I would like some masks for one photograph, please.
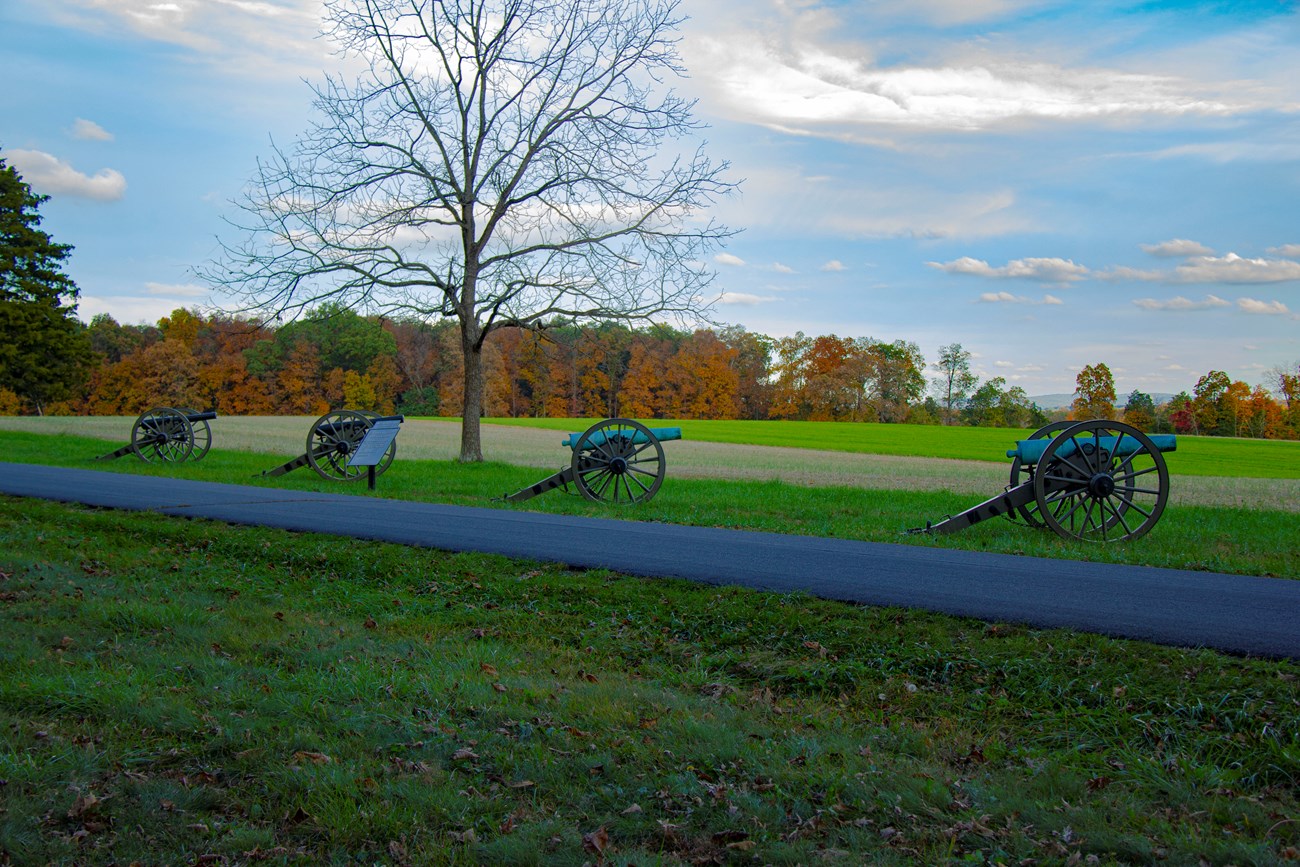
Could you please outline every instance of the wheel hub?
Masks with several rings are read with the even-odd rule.
[[[1102,499],[1108,497],[1114,492],[1116,485],[1114,479],[1110,474],[1102,472],[1096,474],[1089,480],[1088,489],[1091,496],[1096,499]]]
[[[611,459],[609,463],[609,468],[612,473],[616,475],[622,475],[626,473],[628,468],[628,461],[624,458],[620,456]]]

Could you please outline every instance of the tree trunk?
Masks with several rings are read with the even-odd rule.
[[[481,462],[483,458],[481,444],[481,421],[484,392],[484,378],[482,348],[478,343],[476,330],[462,326],[462,343],[464,366],[462,429],[459,462]]]

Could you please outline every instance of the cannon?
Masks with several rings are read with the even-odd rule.
[[[580,494],[588,500],[619,505],[631,505],[649,501],[659,489],[667,471],[661,441],[681,439],[681,428],[651,429],[633,419],[611,418],[597,423],[582,433],[571,433],[560,444],[572,449],[572,458],[568,466],[540,482],[504,497],[507,502],[521,502],[556,488],[568,489],[569,484],[574,484]]]
[[[321,477],[328,480],[351,481],[366,477],[371,467],[351,464],[350,459],[374,424],[379,421],[401,420],[402,416],[382,417],[373,412],[344,409],[328,412],[313,423],[307,435],[306,450],[303,454],[275,468],[261,473],[264,478],[278,476],[308,465]],[[373,475],[382,474],[391,464],[396,452],[395,437],[373,467]]]
[[[211,430],[209,422],[217,417],[216,411],[201,412],[188,408],[175,408],[162,406],[153,408],[141,414],[133,424],[130,442],[110,453],[99,456],[95,460],[109,460],[133,454],[145,462],[161,462],[176,463],[188,460],[200,460],[208,453],[211,443]]]
[[[1177,450],[1174,435],[1147,435],[1129,425],[1103,419],[1074,423],[1058,423],[1041,428],[1006,452],[1012,460],[1010,483],[1004,492],[959,514],[906,532],[949,534],[998,515],[1034,527],[1048,527],[1063,538],[1102,543],[1137,539],[1151,530],[1162,515],[1169,496],[1169,475],[1163,454]]]

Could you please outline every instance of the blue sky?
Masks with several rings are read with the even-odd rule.
[[[823,333],[915,341],[931,361],[948,342],[964,344],[981,379],[999,375],[1035,394],[1071,391],[1083,365],[1107,362],[1120,392],[1189,390],[1211,368],[1267,386],[1270,368],[1300,361],[1300,8],[1295,2],[1051,2],[1047,0],[684,0],[683,54],[691,74],[676,87],[697,100],[714,156],[730,160],[743,192],[715,209],[719,219],[742,231],[718,258],[719,319],[775,336]],[[318,0],[9,0],[0,6],[0,151],[49,202],[43,209],[46,230],[76,248],[69,269],[82,291],[82,317],[105,311],[124,322],[154,321],[178,306],[221,304],[193,275],[230,231],[221,220],[273,140],[288,144],[310,119],[310,81],[338,64],[317,32]]]

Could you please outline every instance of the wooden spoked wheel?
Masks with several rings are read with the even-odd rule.
[[[350,410],[339,410],[327,413],[319,418],[313,425],[307,437],[306,454],[309,464],[315,472],[323,478],[331,480],[351,481],[362,478],[367,472],[366,468],[347,466],[349,459],[371,426],[372,419],[361,412]]]
[[[209,451],[212,439],[210,423],[205,419],[200,419],[191,423],[193,434],[193,449],[189,459],[196,461],[201,460]],[[182,407],[178,410],[189,419],[202,414],[196,409]]]
[[[632,505],[649,501],[660,488],[666,473],[666,465],[662,446],[656,436],[642,424],[631,419],[613,418],[599,422],[581,435],[573,450],[572,469],[575,483],[580,493],[589,500],[617,505]]]
[[[182,411],[168,407],[156,407],[141,414],[134,423],[131,435],[131,449],[141,459],[147,462],[179,463],[188,460],[194,448],[194,434],[193,427]]]
[[[1074,424],[1054,436],[1034,469],[1033,485],[1038,518],[1063,538],[1103,543],[1136,539],[1148,532],[1158,521],[1166,505],[1170,487],[1167,467],[1162,453],[1145,434],[1127,424],[1105,420],[1096,420]]]

